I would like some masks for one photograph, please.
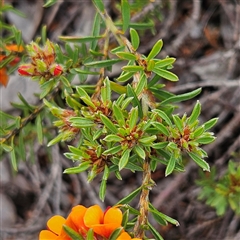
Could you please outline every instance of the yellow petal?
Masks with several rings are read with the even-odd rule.
[[[109,208],[106,212],[104,216],[104,224],[114,223],[120,227],[122,223],[122,213],[120,209],[118,208],[117,208],[111,207],[113,208]]]
[[[96,205],[89,207],[86,211],[84,217],[84,222],[87,227],[92,228],[93,225],[99,224],[103,223],[103,215],[104,215],[102,210],[101,209],[98,205]]]
[[[46,230],[42,230],[39,235],[39,240],[53,240],[57,239],[57,235],[50,231]]]
[[[55,215],[57,216],[54,216],[48,220],[47,225],[50,230],[57,235],[60,235],[62,228],[63,224],[65,224],[66,220],[66,219],[59,215]]]

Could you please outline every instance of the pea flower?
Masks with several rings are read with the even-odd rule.
[[[63,225],[68,226],[83,237],[86,237],[88,230],[92,229],[94,233],[94,240],[103,239],[109,239],[110,236],[116,229],[121,227],[122,220],[123,216],[121,210],[117,207],[109,207],[104,213],[98,205],[90,206],[92,207],[87,208],[81,205],[74,206],[66,219],[58,215],[54,216],[48,220],[47,224],[48,230],[42,230],[39,235],[39,240],[72,240],[63,229]],[[132,239],[130,235],[123,230],[117,239],[118,240],[125,240]],[[141,240],[136,238],[132,238],[135,240]]]

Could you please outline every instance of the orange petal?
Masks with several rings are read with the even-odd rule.
[[[9,78],[10,77],[8,77],[6,68],[1,68],[0,71],[0,84],[4,85],[6,88]]]
[[[56,215],[54,216],[48,220],[47,225],[50,230],[57,235],[60,235],[62,228],[63,224],[65,224],[66,220],[66,219],[59,215]]]
[[[130,235],[126,232],[121,233],[120,236],[115,240],[127,240],[132,239]]]
[[[21,46],[19,46],[15,44],[12,44],[5,46],[6,49],[12,51],[18,52],[22,52],[24,50],[23,46],[19,45]]]
[[[100,224],[92,225],[92,228],[94,232],[95,233],[103,237],[108,238],[109,238],[113,231],[117,229],[119,226],[118,224],[112,223],[110,224]]]
[[[94,205],[94,206],[89,207],[86,212],[84,216],[84,222],[87,227],[92,228],[93,225],[99,224],[103,223],[103,215],[104,215],[102,210],[101,209],[98,205]]]
[[[120,227],[122,223],[122,213],[120,209],[115,207],[111,207],[113,208],[109,208],[105,213],[104,218],[104,224],[114,223],[118,225],[118,227]]]
[[[42,230],[39,235],[39,240],[53,240],[57,239],[57,235],[50,231],[46,230]]]
[[[68,217],[65,224],[70,227],[74,230],[82,234],[86,233],[88,229],[85,225],[84,222],[84,216],[87,210],[87,208],[81,205],[76,205],[78,206],[73,207],[71,212]]]

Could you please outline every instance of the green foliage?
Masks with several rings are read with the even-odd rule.
[[[135,216],[129,223],[125,218],[126,229],[131,229],[135,224],[134,234],[141,238],[145,236],[144,231],[149,231],[158,239],[163,239],[160,235],[148,221],[146,216],[142,216],[142,209],[138,210],[132,208],[129,203],[141,193],[140,204],[144,206],[145,213],[149,211],[159,224],[165,225],[169,222],[178,226],[177,221],[158,211],[148,200],[149,191],[154,185],[150,174],[161,164],[166,165],[165,176],[169,175],[176,171],[184,171],[185,167],[182,157],[187,155],[201,168],[205,171],[210,171],[209,165],[204,159],[208,154],[202,149],[202,145],[211,143],[216,138],[208,130],[216,124],[217,119],[212,119],[205,123],[200,124],[199,119],[201,111],[201,105],[198,100],[189,117],[185,114],[181,116],[174,114],[175,104],[195,97],[200,93],[201,89],[175,96],[164,88],[163,80],[178,81],[178,77],[171,71],[176,58],[168,57],[158,60],[158,56],[163,46],[163,41],[159,40],[155,43],[150,52],[145,56],[137,51],[140,41],[138,29],[145,29],[151,26],[149,19],[136,23],[131,23],[131,16],[142,9],[149,1],[137,1],[133,4],[126,0],[122,0],[119,6],[120,16],[114,23],[107,13],[102,0],[92,0],[97,11],[93,24],[92,35],[84,37],[60,36],[59,38],[64,44],[60,45],[50,42],[46,37],[46,26],[42,31],[42,44],[33,42],[26,46],[27,53],[31,62],[19,66],[19,74],[39,82],[41,89],[39,99],[42,103],[38,106],[32,106],[20,95],[21,104],[12,104],[23,112],[22,117],[15,117],[0,111],[0,117],[3,123],[0,129],[1,152],[10,153],[13,168],[17,171],[18,161],[25,158],[25,145],[37,138],[40,144],[51,146],[60,142],[67,144],[69,151],[63,154],[69,159],[75,162],[75,166],[64,170],[64,174],[74,174],[88,171],[88,181],[92,181],[99,173],[103,173],[98,197],[103,201],[107,192],[107,183],[110,173],[115,174],[116,178],[121,180],[121,170],[127,169],[133,172],[143,172],[144,177],[142,185],[116,204],[123,205],[127,213]],[[123,64],[121,73],[114,79],[109,79],[108,74],[112,67],[119,63]],[[72,239],[82,239],[79,235],[67,227],[63,228]],[[12,29],[17,45],[22,43],[21,37],[17,29]],[[89,74],[97,77],[95,82],[90,85],[87,81]],[[109,40],[114,36],[118,46],[113,49]],[[57,136],[53,136],[48,130],[53,127],[58,130]],[[48,0],[44,6],[49,7],[57,1]],[[117,229],[110,238],[115,239],[121,231]],[[233,209],[237,209],[233,199],[228,200]],[[123,33],[128,31],[130,26],[130,41]],[[79,78],[77,84],[71,82],[75,77]],[[92,239],[91,231],[88,231],[88,239]],[[45,122],[52,122],[50,127]],[[218,191],[223,191],[221,186]]]
[[[216,167],[213,167],[211,173],[206,174],[200,173],[201,179],[195,182],[202,187],[201,191],[199,195],[199,199],[205,200],[207,205],[215,208],[218,215],[224,215],[229,207],[238,215],[240,215],[240,200],[239,202],[240,196],[240,164],[229,160],[227,171],[221,177],[217,177]]]

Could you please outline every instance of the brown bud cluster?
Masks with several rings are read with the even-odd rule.
[[[54,77],[61,75],[63,72],[63,67],[55,62],[56,55],[53,43],[48,40],[47,39],[45,46],[41,48],[34,42],[27,46],[27,50],[31,60],[31,63],[24,64],[19,66],[18,73],[23,76],[38,77],[42,77],[46,80],[48,80]]]

